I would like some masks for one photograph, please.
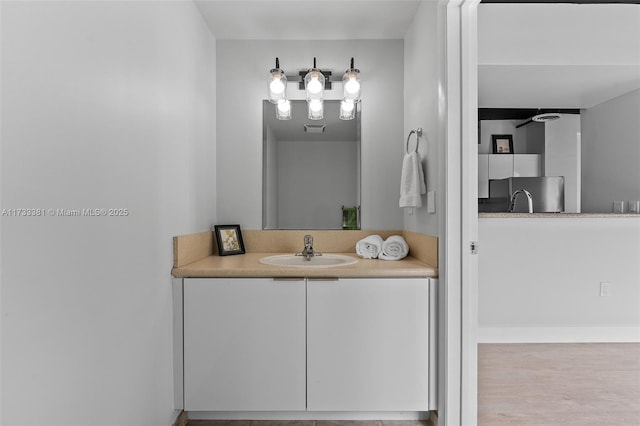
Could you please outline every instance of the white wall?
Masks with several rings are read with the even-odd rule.
[[[640,89],[582,111],[582,212],[612,212],[612,205],[614,201],[640,200]]]
[[[436,191],[436,214],[427,213],[427,197],[423,196],[422,209],[403,209],[404,221],[404,229],[432,235],[439,236],[438,215],[439,206],[444,206],[444,182],[439,182],[439,167],[445,167],[438,163],[439,154],[444,145],[444,140],[439,140],[438,131],[440,106],[439,101],[440,90],[438,86],[438,23],[437,2],[429,2],[423,1],[405,35],[404,49],[404,134],[399,146],[404,154],[407,135],[411,130],[422,127],[423,133],[418,151],[422,158],[427,182],[427,191]],[[411,136],[410,149],[415,149],[415,136]],[[399,200],[395,200],[396,208]]]
[[[172,235],[205,230],[215,219],[215,42],[192,2],[2,2],[1,193],[1,209],[24,208],[60,209],[127,208],[127,217],[2,217],[1,226],[1,423],[5,425],[169,425],[174,417],[172,387],[171,297]]]
[[[281,67],[288,75],[309,67],[316,56],[318,66],[341,74],[348,68],[350,58],[354,56],[356,68],[361,70],[362,90],[362,196],[362,229],[402,229],[402,215],[398,207],[401,162],[403,152],[401,148],[403,111],[403,40],[281,41],[259,41],[219,40],[217,44],[217,100],[218,104],[217,131],[217,195],[218,205],[217,216],[220,223],[237,223],[247,229],[260,229],[262,224],[262,101],[266,98],[268,70],[275,64],[275,57],[279,57]],[[304,99],[304,92],[295,90],[289,83],[288,96],[292,99]],[[339,99],[341,94],[334,90],[326,93],[328,99]]]
[[[545,123],[545,154],[544,159],[546,176],[564,176],[565,212],[572,212],[576,213],[581,211],[581,177],[580,158],[581,144],[580,125],[581,119],[579,115],[566,114],[560,119]]]
[[[640,340],[640,218],[562,217],[558,218],[480,218],[479,223],[480,244],[478,320],[480,341],[573,341]],[[600,282],[611,283],[611,296],[600,297]]]

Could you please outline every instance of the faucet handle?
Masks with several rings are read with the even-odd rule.
[[[305,235],[304,238],[304,243],[305,247],[310,248],[312,247],[313,243],[313,237],[310,235]]]

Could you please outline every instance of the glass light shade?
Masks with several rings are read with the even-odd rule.
[[[284,100],[286,97],[286,90],[287,80],[286,76],[282,70],[276,68],[271,70],[271,78],[269,81],[269,94],[268,98],[271,103],[277,104],[280,100]]]
[[[323,102],[320,100],[315,99],[308,102],[308,118],[312,120],[318,120],[323,119]]]
[[[321,101],[323,100],[325,84],[325,78],[318,68],[312,68],[305,76],[305,82],[306,98],[308,102],[313,100],[317,100]]]
[[[289,120],[292,118],[291,113],[291,105],[289,100],[283,99],[279,101],[278,102],[276,106],[276,116],[278,120]]]
[[[355,118],[355,105],[354,101],[350,100],[343,100],[341,103],[340,109],[340,113],[339,118],[342,120],[351,120]]]
[[[359,76],[359,71],[353,68],[346,71],[344,75],[342,80],[343,84],[343,96],[345,100],[360,101],[361,86]]]

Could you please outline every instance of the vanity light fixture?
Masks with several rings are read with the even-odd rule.
[[[360,71],[354,67],[354,59],[352,56],[350,63],[350,68],[345,73],[342,79],[343,87],[343,94],[344,100],[350,100],[356,102],[360,101],[361,86],[359,76]]]
[[[298,76],[289,76],[298,82],[299,91],[304,89],[308,106],[308,118],[312,120],[319,120],[324,118],[324,110],[323,106],[324,96],[324,90],[332,90],[332,84],[341,80],[332,80],[332,71],[318,69],[315,56],[312,67],[306,71],[300,71]],[[280,120],[291,120],[291,105],[286,95],[287,83],[287,77],[282,69],[280,69],[279,58],[276,57],[275,68],[271,69],[268,83],[269,101],[275,105],[276,111],[276,117]],[[354,67],[354,58],[351,58],[350,67],[342,77],[343,95],[339,118],[343,120],[355,119],[357,104],[360,100],[361,86],[359,75],[360,71]]]
[[[276,63],[275,68],[270,70],[271,75],[269,81],[268,87],[269,91],[269,102],[276,104],[281,100],[286,100],[286,94],[287,78],[284,72],[280,67],[279,62],[279,58],[276,57]]]
[[[289,100],[285,99],[278,100],[276,107],[276,118],[279,120],[289,120],[292,118],[291,113],[291,104]]]

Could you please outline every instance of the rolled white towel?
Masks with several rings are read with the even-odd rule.
[[[382,248],[383,240],[381,236],[377,235],[370,235],[356,243],[356,253],[360,256],[366,259],[373,259],[378,257],[380,253]]]
[[[399,235],[392,235],[385,240],[382,244],[382,249],[379,255],[379,259],[390,260],[399,260],[407,256],[409,251],[409,247],[407,243],[403,237]]]

